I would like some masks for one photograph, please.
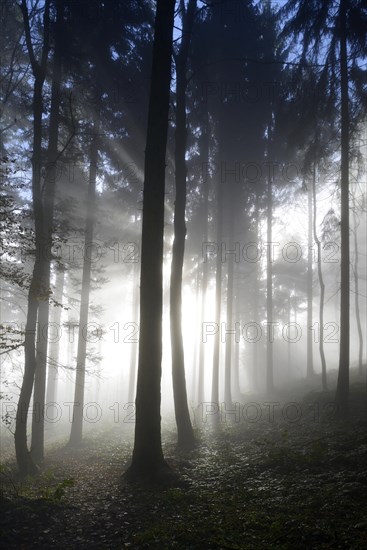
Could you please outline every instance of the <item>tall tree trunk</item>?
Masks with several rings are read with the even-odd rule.
[[[53,323],[59,333],[55,339],[50,341],[50,346],[48,371],[46,395],[46,403],[51,403],[55,402],[57,392],[58,372],[58,367],[61,330],[61,321],[62,307],[58,306],[54,309]],[[59,304],[63,304],[63,299],[65,276],[65,267],[59,267],[56,272],[55,293],[55,299]]]
[[[21,6],[24,24],[27,48],[31,63],[34,78],[33,99],[33,133],[32,156],[32,200],[35,228],[35,235],[36,257],[33,269],[31,282],[28,294],[27,312],[24,347],[24,374],[16,414],[16,421],[14,438],[17,464],[21,475],[31,475],[37,472],[37,468],[28,450],[27,441],[27,421],[34,380],[36,365],[36,352],[35,347],[37,317],[40,297],[42,293],[43,274],[42,270],[43,266],[41,259],[43,242],[42,236],[43,230],[43,215],[41,185],[42,138],[43,86],[46,74],[46,67],[49,49],[50,0],[45,0],[44,6],[43,31],[43,40],[41,58],[39,63],[35,58],[31,38],[28,8],[25,0],[23,0]]]
[[[240,366],[239,356],[240,342],[237,342],[236,334],[234,337],[234,347],[233,370],[233,381],[232,385],[234,398],[236,401],[240,399],[241,395],[240,386],[240,374],[239,370]],[[239,295],[239,287],[238,266],[238,262],[235,266],[233,278],[235,283],[234,300],[234,310],[235,312],[234,319],[232,322],[232,326],[233,330],[236,330],[236,325],[237,321],[241,326],[240,304]]]
[[[38,313],[37,332],[36,359],[36,364],[34,381],[33,400],[32,432],[31,437],[31,454],[34,461],[38,464],[42,463],[44,456],[44,406],[46,383],[47,352],[48,340],[48,325],[49,309],[48,296],[43,298],[39,305]],[[45,273],[44,281],[45,287],[49,278]]]
[[[206,108],[204,114],[205,117],[204,126],[201,138],[200,150],[202,154],[202,159],[203,203],[203,243],[207,243],[209,236],[208,226],[209,204],[209,118],[209,114]],[[205,357],[205,344],[202,338],[200,329],[198,377],[198,389],[197,393],[198,399],[198,404],[204,402]],[[203,258],[202,278],[201,305],[200,317],[202,328],[205,321],[206,297],[207,293],[209,270],[209,266],[207,258]]]
[[[307,187],[308,205],[308,251],[307,274],[307,377],[310,378],[314,375],[313,356],[313,336],[312,332],[313,316],[313,241],[313,224],[312,195],[312,185],[309,183]]]
[[[240,384],[240,342],[236,342],[235,344],[234,363],[234,387],[236,395],[236,399],[241,397]]]
[[[47,159],[48,163],[46,168],[45,187],[45,196],[43,206],[43,216],[42,249],[39,260],[42,264],[43,284],[45,295],[39,305],[38,320],[39,337],[37,345],[36,358],[36,365],[34,383],[33,405],[36,412],[33,416],[32,423],[31,454],[36,463],[42,462],[44,457],[44,418],[48,345],[49,300],[50,278],[54,208],[55,191],[57,170],[56,165],[58,154],[58,147],[61,75],[61,41],[63,8],[62,0],[56,2],[57,10],[55,32],[55,46],[51,95],[51,102]]]
[[[348,413],[349,387],[350,336],[350,257],[349,234],[349,107],[348,74],[347,47],[346,0],[340,0],[340,63],[341,85],[341,220],[340,224],[341,232],[341,273],[340,296],[340,336],[339,367],[336,397],[342,417],[347,417]]]
[[[133,342],[131,351],[130,360],[129,378],[128,395],[128,402],[133,403],[135,399],[136,382],[136,378],[138,349],[138,342]],[[133,284],[133,290],[132,295],[133,299],[132,310],[132,321],[138,325],[139,321],[139,263],[134,263]]]
[[[213,367],[212,370],[212,387],[211,400],[213,404],[219,404],[219,378],[220,356],[220,332],[221,314],[222,270],[222,265],[221,248],[223,228],[223,183],[219,174],[217,177],[217,230],[216,239],[218,247],[216,262],[215,296],[215,323],[217,330],[214,336]],[[216,424],[219,420],[219,415],[213,415],[213,419]]]
[[[356,205],[354,200],[353,216],[354,228],[354,251],[355,255],[354,260],[354,275],[355,297],[355,311],[357,327],[359,344],[358,359],[358,368],[359,376],[362,377],[363,373],[363,336],[360,313],[359,302],[359,282],[358,278],[359,274],[358,269],[359,260],[358,239],[358,227],[356,211]]]
[[[175,0],[157,0],[150,96],[149,104],[146,149],[145,153],[142,239],[140,298],[140,329],[134,449],[130,468],[126,473],[127,478],[134,479],[158,477],[162,471],[167,471],[169,467],[164,460],[161,443],[161,419],[160,415],[161,395],[162,323],[162,282],[165,186],[165,161],[167,140],[171,71],[172,42]]]
[[[197,382],[198,378],[198,363],[199,347],[201,343],[202,339],[202,335],[201,330],[202,324],[201,307],[199,311],[200,284],[200,277],[199,260],[198,263],[196,278],[196,289],[195,293],[196,299],[195,301],[196,305],[195,312],[196,326],[194,346],[192,361],[193,366],[192,370],[191,391],[191,399],[193,402],[194,406],[197,405],[197,400],[198,394],[197,390],[198,386]]]
[[[273,360],[273,348],[272,335],[273,331],[272,327],[273,319],[273,290],[272,279],[273,275],[272,260],[273,262],[272,253],[272,234],[273,212],[272,181],[272,177],[270,173],[270,164],[269,167],[269,173],[267,185],[267,267],[267,298],[266,302],[267,306],[267,323],[268,327],[267,334],[267,359],[266,382],[266,392],[271,393],[274,389]]]
[[[71,430],[69,444],[73,446],[80,444],[82,440],[83,424],[84,390],[85,392],[85,374],[87,339],[87,329],[89,312],[90,287],[92,262],[91,261],[91,252],[93,243],[93,239],[96,204],[96,183],[99,143],[101,96],[98,85],[97,87],[96,98],[96,110],[93,125],[93,136],[90,151],[90,161],[87,205],[84,250],[82,280],[78,335],[77,359],[73,411]]]
[[[312,183],[313,193],[313,226],[314,238],[317,248],[317,266],[320,291],[319,316],[319,350],[321,362],[322,378],[322,387],[325,392],[327,390],[327,386],[326,363],[324,349],[324,304],[325,288],[322,271],[322,256],[321,243],[317,235],[316,196],[316,166],[314,163],[313,170],[313,179]]]
[[[75,330],[78,325],[78,323],[73,319],[71,315],[69,315],[68,321],[64,324],[67,328],[68,343],[67,348],[67,362],[69,367],[73,367],[72,366],[74,362],[74,352],[75,346],[74,335],[76,331],[77,330]],[[69,279],[69,289],[71,285]]]
[[[260,268],[259,262],[256,262],[254,288],[254,322],[256,327],[260,326],[259,325],[259,282],[261,277]],[[256,393],[259,389],[259,343],[257,342],[252,343],[253,349],[253,367],[252,371],[253,381],[253,389]],[[259,196],[260,191],[257,187],[255,198],[255,226],[256,244],[259,250],[260,248],[260,238],[259,223],[260,219]]]
[[[195,441],[187,401],[187,396],[182,328],[182,278],[185,246],[186,230],[185,212],[186,208],[186,185],[187,169],[185,160],[187,141],[186,98],[186,75],[187,61],[197,0],[190,0],[186,14],[182,13],[183,23],[183,35],[180,50],[176,58],[176,118],[175,141],[175,172],[176,194],[174,210],[174,239],[173,243],[170,286],[170,319],[172,362],[172,371],[174,404],[179,448],[193,448]],[[181,7],[184,9],[184,2]]]
[[[234,275],[234,254],[230,253],[228,258],[227,291],[226,325],[226,330],[229,331],[234,330],[235,327],[233,321],[233,297]],[[224,391],[225,401],[228,406],[232,401],[232,390],[231,386],[232,370],[232,346],[234,335],[229,333],[230,334],[226,334],[225,355],[225,378]],[[228,199],[230,203],[228,208],[229,216],[229,246],[234,246],[234,239],[235,211],[234,198],[230,192],[228,195]]]
[[[287,346],[287,353],[288,373],[288,381],[290,382],[292,374],[291,361],[292,354],[291,353],[291,345],[292,345],[291,341],[288,341]],[[288,326],[290,326],[291,320],[291,314],[292,310],[291,303],[291,296],[290,293],[288,297],[287,310],[287,318]]]

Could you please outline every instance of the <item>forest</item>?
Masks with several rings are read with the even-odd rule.
[[[0,0],[0,261],[0,546],[5,549],[118,549],[366,549],[367,529],[367,1],[360,0]]]

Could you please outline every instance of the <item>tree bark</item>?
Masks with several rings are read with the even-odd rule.
[[[173,31],[175,0],[157,0],[150,93],[144,173],[143,215],[142,234],[140,301],[140,329],[136,408],[136,417],[134,447],[131,466],[125,474],[128,479],[157,478],[170,469],[164,460],[161,443],[161,418],[160,414],[161,396],[162,323],[162,281],[165,183],[165,161],[167,140],[171,71],[172,39]]]
[[[256,392],[259,390],[259,343],[255,341],[252,345],[253,347],[253,364],[252,375],[253,391]],[[254,320],[255,326],[259,327],[259,293],[259,282],[261,277],[260,268],[259,262],[256,262],[255,276],[254,301]],[[260,192],[257,187],[255,197],[255,225],[256,243],[258,250],[260,247],[260,233],[259,229],[260,215],[260,209],[259,204],[260,198],[259,196]]]
[[[207,243],[209,237],[208,226],[209,204],[209,118],[209,113],[205,107],[204,117],[205,116],[204,126],[201,138],[201,145],[200,150],[203,156],[202,167],[203,195],[203,243]],[[205,356],[205,343],[203,342],[201,330],[200,331],[198,375],[198,385],[197,396],[199,405],[204,402]],[[201,305],[200,316],[202,329],[205,318],[206,299],[208,283],[209,269],[207,258],[203,258],[201,296]]]
[[[184,258],[186,231],[185,213],[186,209],[186,184],[187,170],[185,157],[186,153],[187,137],[186,102],[186,73],[188,53],[196,6],[196,0],[190,0],[186,13],[183,17],[183,35],[180,50],[176,58],[176,118],[175,141],[175,172],[176,194],[174,210],[174,239],[173,243],[170,286],[170,319],[173,387],[175,415],[177,428],[178,447],[188,449],[194,446],[195,440],[191,423],[187,400],[187,394],[185,372],[184,351],[182,331],[182,277]]]
[[[45,197],[43,203],[42,249],[39,260],[42,265],[41,269],[43,276],[42,284],[45,295],[39,305],[38,320],[39,335],[36,354],[36,363],[34,383],[33,406],[36,412],[33,416],[32,423],[31,454],[36,463],[42,463],[44,456],[44,420],[48,342],[49,303],[51,258],[52,254],[52,241],[55,191],[57,170],[56,165],[58,153],[58,147],[61,75],[61,44],[62,22],[62,0],[58,0],[56,4],[57,8],[55,31],[55,49],[54,53],[49,131],[45,185]]]
[[[348,416],[349,382],[350,340],[350,256],[349,233],[349,103],[348,80],[347,41],[347,27],[346,23],[347,13],[346,0],[340,0],[340,48],[341,100],[341,219],[340,223],[341,231],[341,273],[340,296],[340,335],[339,366],[336,396],[341,415],[345,418]]]
[[[355,255],[354,260],[354,275],[355,297],[355,311],[357,327],[358,335],[359,346],[358,353],[358,368],[359,376],[362,377],[363,373],[363,345],[364,345],[359,303],[359,282],[358,278],[359,274],[358,267],[359,261],[358,238],[357,231],[358,233],[358,227],[356,211],[356,205],[354,200],[353,218],[354,226],[354,251]]]
[[[46,403],[51,403],[55,402],[57,393],[58,371],[59,351],[60,347],[61,325],[61,321],[62,307],[57,306],[54,312],[53,321],[55,327],[57,328],[58,334],[55,340],[50,341],[50,346],[48,370],[46,396]],[[57,269],[55,287],[55,299],[59,304],[63,304],[63,299],[65,275],[65,269],[61,267]]]
[[[292,375],[292,369],[291,362],[292,358],[291,347],[292,343],[288,340],[287,347],[287,353],[288,373],[288,381],[290,382]],[[290,326],[291,320],[292,307],[291,304],[291,295],[288,296],[287,311],[287,320],[288,326]]]
[[[213,366],[212,371],[212,387],[211,402],[219,406],[219,378],[220,356],[220,331],[221,309],[222,273],[222,265],[221,248],[223,228],[223,185],[221,181],[220,174],[217,177],[217,230],[216,239],[218,247],[216,262],[215,296],[215,326],[217,327],[217,331],[214,336]],[[214,424],[219,422],[219,415],[213,415]]]
[[[234,397],[236,401],[240,400],[241,396],[240,385],[240,358],[239,354],[240,350],[240,343],[237,339],[237,333],[234,337],[234,352],[233,357],[233,382],[232,384]],[[239,277],[237,272],[238,270],[238,264],[236,264],[233,276],[235,285],[235,289],[233,294],[234,310],[235,311],[234,320],[232,320],[232,329],[236,331],[236,325],[237,321],[241,326],[240,302],[239,295]]]
[[[198,398],[198,363],[199,347],[201,343],[202,339],[202,333],[201,329],[202,325],[202,320],[201,307],[197,304],[199,304],[200,292],[200,278],[199,261],[198,263],[196,278],[195,301],[196,305],[195,310],[195,317],[196,321],[195,328],[195,336],[194,347],[192,357],[192,362],[193,368],[192,368],[191,391],[191,400],[194,406],[198,405],[197,396]]]
[[[324,350],[324,302],[325,288],[322,271],[322,258],[321,243],[317,235],[316,198],[316,166],[314,163],[313,172],[313,179],[312,183],[313,193],[313,225],[314,239],[317,246],[317,266],[320,291],[319,316],[319,323],[320,327],[319,334],[319,350],[321,362],[322,380],[322,387],[325,392],[327,389],[327,385],[326,362]]]
[[[35,228],[35,237],[36,255],[28,297],[24,347],[24,374],[16,414],[16,422],[14,438],[17,464],[21,476],[36,474],[37,467],[32,458],[27,445],[27,421],[34,380],[36,365],[36,351],[35,347],[37,317],[40,297],[42,293],[43,265],[41,260],[42,250],[43,215],[41,185],[42,135],[43,87],[46,74],[46,67],[49,49],[50,0],[45,0],[43,23],[43,42],[40,63],[35,59],[30,30],[29,16],[26,1],[23,0],[21,6],[24,24],[27,49],[30,59],[34,78],[33,97],[33,133],[32,156],[32,200]]]
[[[77,360],[72,422],[69,443],[69,445],[74,446],[78,445],[82,442],[83,426],[83,412],[84,402],[85,380],[86,353],[88,336],[87,329],[89,314],[90,287],[91,277],[93,237],[94,230],[96,203],[96,181],[99,145],[101,95],[99,87],[97,84],[96,97],[96,108],[93,125],[93,136],[90,151],[90,160],[87,205],[83,262],[82,282],[78,334]]]
[[[228,260],[227,287],[226,322],[226,330],[231,332],[235,327],[233,321],[233,297],[234,275],[234,254],[230,252]],[[225,374],[224,395],[226,404],[229,405],[232,401],[232,390],[231,386],[232,378],[232,351],[234,334],[226,333],[225,356]],[[234,245],[235,206],[234,203],[234,196],[230,192],[228,195],[228,199],[230,203],[228,208],[229,216],[229,247]]]
[[[307,377],[310,378],[314,376],[313,355],[313,336],[312,332],[313,316],[313,245],[313,234],[312,236],[313,229],[312,192],[312,185],[308,184],[307,188],[308,204],[308,251],[307,274]]]
[[[133,403],[135,399],[136,383],[136,377],[138,349],[138,342],[133,342],[131,351],[130,360],[129,378],[128,395],[128,402]],[[133,322],[138,325],[139,321],[139,283],[138,285],[139,277],[139,264],[135,262],[134,266],[133,283],[133,291],[132,318]]]
[[[270,173],[270,164],[269,167],[269,173],[267,185],[267,297],[266,301],[267,311],[267,323],[268,327],[267,338],[267,359],[266,382],[266,392],[271,393],[274,389],[273,358],[272,325],[273,321],[273,291],[272,278],[273,274],[272,263],[273,260],[272,255],[272,234],[273,212],[272,181],[272,177]]]

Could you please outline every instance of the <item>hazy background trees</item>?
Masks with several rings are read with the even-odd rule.
[[[18,466],[23,473],[33,473],[43,461],[43,438],[62,436],[79,445],[84,430],[91,427],[82,406],[92,402],[107,409],[117,403],[123,404],[126,416],[134,416],[134,401],[137,396],[136,464],[142,465],[154,446],[156,464],[163,465],[160,443],[160,392],[164,414],[175,407],[179,444],[190,446],[194,440],[192,426],[199,426],[203,402],[211,402],[211,416],[219,422],[219,405],[223,400],[228,406],[251,395],[273,395],[296,386],[334,391],[338,369],[338,403],[347,412],[350,366],[357,378],[364,376],[366,212],[364,184],[366,176],[365,7],[358,0],[326,3],[291,0],[278,10],[271,2],[234,1],[220,2],[176,2],[173,39],[165,38],[165,93],[162,79],[153,91],[152,60],[156,11],[155,2],[95,2],[52,0],[41,3],[24,0],[18,5],[3,1],[2,70],[1,189],[2,213],[0,221],[1,255],[2,391],[18,411],[15,432]],[[62,410],[62,422],[50,424],[47,412],[54,411]],[[156,204],[157,210],[144,204],[143,198]],[[26,434],[32,434],[30,454]],[[147,199],[145,183],[152,191]]]

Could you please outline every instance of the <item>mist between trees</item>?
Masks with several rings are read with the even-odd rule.
[[[207,402],[199,403],[196,408],[192,408],[191,415],[194,426],[198,423],[203,424],[209,424],[214,419],[221,423],[231,425],[245,422],[252,423],[262,422],[267,423],[285,422],[293,424],[307,418],[307,422],[320,422],[326,424],[339,417],[338,404],[334,401],[323,403],[315,401],[306,404],[302,402],[258,402],[250,401],[246,403],[233,402],[230,406],[224,402],[219,403]],[[121,403],[117,402],[109,403],[88,402],[83,405],[83,421],[89,424],[95,424],[100,422],[118,424],[135,424],[135,402]],[[33,403],[31,412],[36,422],[40,422],[44,418],[45,422],[52,425],[63,422],[71,424],[73,420],[73,409],[81,405],[74,402],[47,402],[41,407],[39,403]],[[1,413],[11,431],[15,427],[16,404],[12,402],[2,401],[1,406]]]
[[[367,1],[363,0],[19,0],[0,1],[0,118],[0,416],[0,527],[1,547],[12,549],[33,548],[236,549],[241,550],[366,548],[367,381],[366,354],[367,312]]]
[[[107,262],[140,263],[140,255],[139,244],[134,242],[121,242],[113,241],[106,243],[94,240],[83,246],[80,242],[64,242],[53,245],[50,250],[46,247],[40,247],[32,252],[36,263],[47,259],[67,262],[70,266],[76,266],[85,258],[92,264]],[[204,263],[214,258],[219,254],[223,263],[227,262],[229,255],[234,255],[234,262],[246,261],[252,263],[260,262],[261,258],[269,256],[271,262],[282,260],[289,263],[296,263],[311,253],[313,264],[318,261],[317,255],[318,253],[317,246],[313,246],[308,249],[298,242],[293,241],[284,243],[276,242],[250,242],[246,243],[234,242],[231,249],[226,242],[202,242],[202,256]],[[340,261],[340,247],[338,242],[326,241],[323,246],[324,253],[321,259],[322,263],[336,263]],[[30,253],[28,249],[20,249],[17,255],[13,252],[12,257],[22,261],[26,260]],[[6,260],[6,252],[4,255]]]
[[[271,343],[278,337],[289,343],[298,343],[307,331],[311,331],[314,344],[320,342],[320,325],[316,321],[311,327],[303,326],[296,322],[291,322],[284,324],[274,321],[269,324],[266,320],[261,323],[250,321],[242,324],[234,319],[233,324],[229,325],[225,322],[219,324],[207,321],[202,323],[201,341],[206,344],[209,338],[219,333],[221,342],[225,344],[227,339],[232,338],[237,345],[242,340],[253,345],[263,339]],[[81,336],[87,342],[91,343],[104,342],[125,343],[129,344],[138,343],[139,325],[135,322],[129,322],[122,324],[116,322],[109,326],[104,326],[97,322],[90,321],[82,327]],[[41,329],[37,324],[36,329],[36,340],[38,344],[41,339],[47,338],[48,343],[57,343],[65,336],[68,343],[74,343],[79,333],[79,324],[73,323],[61,325],[51,321]],[[1,335],[4,340],[8,334],[9,339],[24,334],[26,330],[25,324],[9,323],[2,323],[1,328]],[[323,343],[338,343],[339,325],[333,321],[323,325]]]
[[[135,403],[136,415],[132,461],[125,478],[137,481],[170,473],[162,449],[162,422],[173,419],[178,448],[186,450],[196,447],[204,403],[214,431],[223,407],[239,406],[241,418],[248,399],[261,407],[269,402],[299,402],[301,393],[320,392],[328,402],[335,402],[341,419],[348,420],[350,382],[365,388],[366,278],[366,35],[363,24],[367,21],[365,4],[357,0],[324,1],[153,1],[22,0],[17,3],[6,0],[1,6],[5,32],[1,38],[2,64],[0,71],[3,125],[0,135],[1,215],[1,401],[10,395],[17,408],[14,432],[16,465],[22,475],[35,474],[43,464],[49,435],[44,409],[48,403],[72,403],[68,448],[77,448],[84,442],[84,406],[94,403]]]

